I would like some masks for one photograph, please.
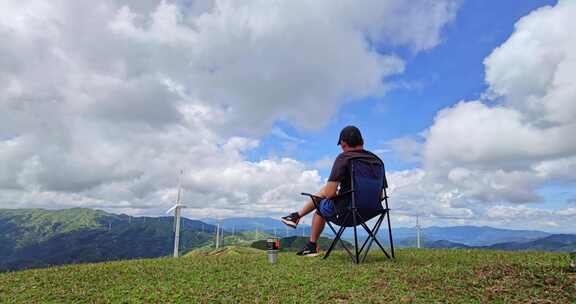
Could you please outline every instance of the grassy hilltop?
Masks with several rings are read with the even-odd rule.
[[[64,266],[60,267],[0,274],[0,303],[72,302],[77,303],[194,303],[198,302],[257,303],[314,303],[318,302],[397,303],[421,303],[440,302],[463,303],[576,303],[576,274],[566,272],[568,256],[560,253],[505,252],[482,250],[399,250],[395,261],[388,261],[381,255],[371,256],[366,264],[355,265],[340,251],[328,260],[296,257],[293,253],[281,253],[278,265],[267,265],[265,253],[239,251],[228,249],[235,254],[193,255],[176,259],[166,258]]]

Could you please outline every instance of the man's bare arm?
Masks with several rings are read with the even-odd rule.
[[[339,183],[340,182],[329,181],[320,191],[318,195],[319,196],[326,198],[332,198],[336,196]]]
[[[337,195],[337,191],[339,184],[339,182],[334,182],[330,181],[315,195],[325,198],[332,198],[336,196]],[[316,208],[312,200],[309,200],[298,213],[302,217],[309,213]]]

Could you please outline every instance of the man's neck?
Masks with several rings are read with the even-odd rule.
[[[357,151],[364,150],[363,146],[355,146],[357,147],[352,147],[348,148],[345,152],[353,151]]]

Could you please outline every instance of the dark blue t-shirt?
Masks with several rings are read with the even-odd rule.
[[[327,181],[340,182],[340,188],[338,193],[343,193],[351,189],[350,167],[349,160],[352,158],[360,157],[365,158],[381,161],[378,156],[369,151],[365,150],[353,150],[351,151],[343,152],[337,156],[332,167],[331,173]]]

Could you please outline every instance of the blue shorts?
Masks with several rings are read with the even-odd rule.
[[[320,202],[318,206],[318,213],[323,217],[329,219],[334,217],[337,213],[333,200],[324,198]]]

